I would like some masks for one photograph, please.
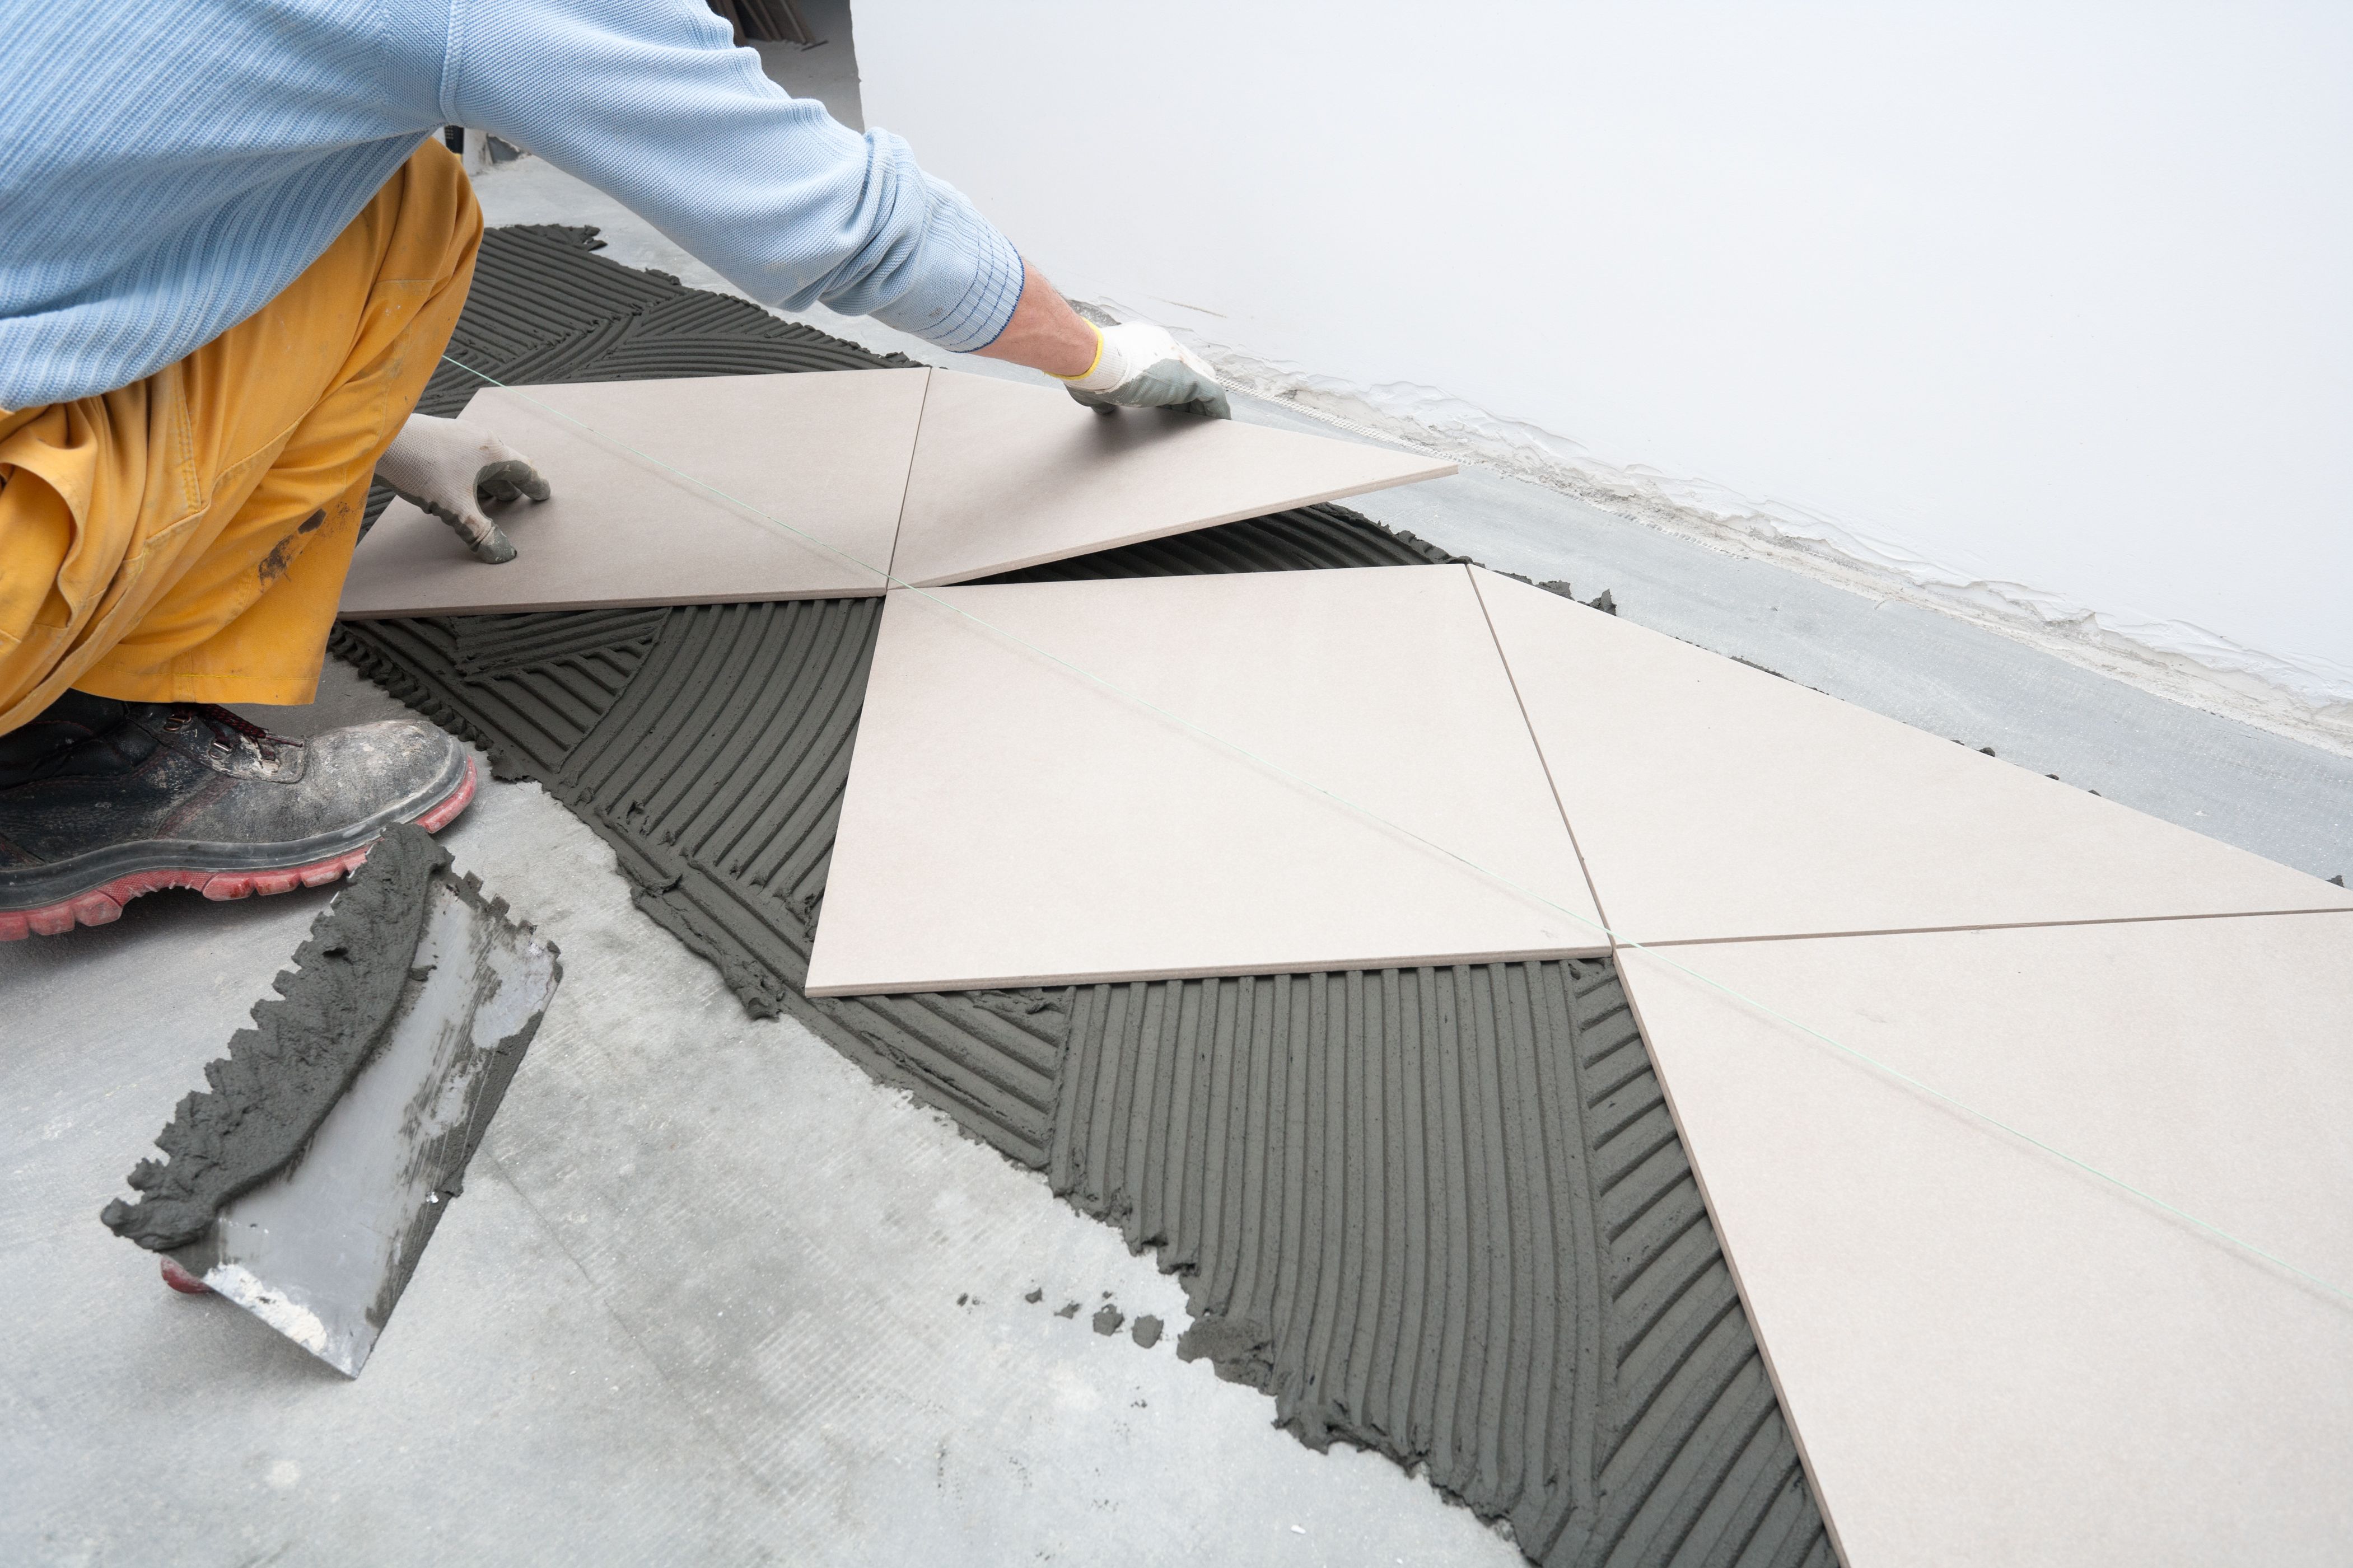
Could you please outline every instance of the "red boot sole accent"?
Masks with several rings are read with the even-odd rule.
[[[184,1294],[203,1295],[214,1293],[211,1288],[168,1255],[160,1258],[162,1277],[164,1284],[174,1290]]]
[[[373,847],[372,843],[328,858],[290,868],[233,871],[162,868],[128,875],[53,904],[25,911],[0,911],[0,942],[19,940],[30,935],[59,935],[80,926],[99,926],[120,919],[123,904],[143,894],[170,888],[195,888],[209,900],[224,900],[274,894],[328,884],[356,869]],[[463,779],[448,795],[413,821],[428,833],[438,832],[463,811],[477,791],[477,772],[470,756]]]

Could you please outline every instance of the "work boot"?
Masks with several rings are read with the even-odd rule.
[[[474,766],[459,742],[420,721],[388,721],[330,731],[303,742],[274,737],[222,708],[209,704],[124,702],[70,691],[26,726],[0,737],[0,942],[112,921],[129,900],[163,888],[187,887],[221,900],[325,884],[355,868],[385,827],[410,821],[435,832],[462,811],[476,788]]]

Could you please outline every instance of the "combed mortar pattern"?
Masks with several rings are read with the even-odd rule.
[[[534,777],[613,845],[640,907],[717,967],[754,1014],[795,1016],[881,1080],[906,1087],[1183,1277],[1197,1317],[1182,1350],[1274,1396],[1279,1422],[1316,1447],[1337,1438],[1384,1451],[1485,1517],[1507,1521],[1525,1552],[1546,1566],[1657,1564],[1812,1568],[1836,1561],[1614,971],[1605,961],[813,1001],[801,992],[880,610],[870,599],[355,623],[337,628],[334,650],[404,700],[489,750],[502,776]],[[509,383],[828,370],[904,363],[589,255],[590,230],[491,230],[454,354]],[[1459,558],[1325,505],[1008,574],[1012,582],[1423,563]],[[443,367],[427,412],[454,413],[480,381]]]

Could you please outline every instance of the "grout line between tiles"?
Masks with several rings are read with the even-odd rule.
[[[1462,568],[1488,630],[1491,641],[1512,692],[1565,831],[1576,855],[1591,900],[1613,954],[1618,949],[1618,939],[1579,843],[1574,825],[1570,822],[1540,739],[1536,735],[1514,672],[1478,584],[1477,574],[1467,563]]]
[[[2091,918],[2059,921],[1967,923],[1906,928],[1875,928],[1856,930],[1666,939],[1638,942],[1612,932],[1613,941],[1641,950],[1926,934],[2128,925],[2136,924],[2335,915],[2353,917],[2353,905],[2146,916]]]
[[[1742,1252],[1746,1238],[1731,1226],[1711,1190],[1708,1141],[1695,1137],[1677,1102],[1677,1085],[1683,1052],[1679,1041],[1669,1041],[1646,1017],[1642,996],[1651,976],[1641,965],[1620,963],[1619,973],[1625,994],[1703,1204],[1715,1228],[1721,1256],[1747,1318],[1757,1350],[1822,1519],[1841,1563],[1852,1562],[1840,1531],[1838,1500],[1808,1446],[1808,1412],[1779,1371],[1775,1352],[1775,1330],[1760,1313],[1744,1276]],[[2125,1194],[2176,1216],[2233,1248],[2247,1251],[2341,1299],[2353,1299],[2337,1286],[2098,1169],[1902,1073],[1863,1058],[1903,1086],[1926,1089],[1930,1097],[1951,1104],[2007,1132],[2034,1151],[2056,1157],[2124,1190]],[[1772,1019],[1818,1037],[1845,1054],[1860,1056],[1828,1035],[1758,1004],[1752,1004]],[[1742,1003],[1750,999],[1660,953],[1666,965]],[[2064,922],[2082,925],[2149,923],[2139,921]],[[2353,910],[2283,911],[2353,914]],[[2155,917],[2158,920],[2243,917]],[[1627,944],[1638,952],[1659,944]]]
[[[933,379],[938,373],[935,369],[925,367],[923,395],[919,400],[915,424],[908,452],[906,471],[902,479],[902,498],[894,522],[891,551],[884,566],[882,591],[887,593],[895,575],[896,554],[904,528],[908,497],[911,493],[913,469],[922,447],[923,426]]]
[[[2353,1307],[2353,1289],[2301,1267],[2257,1244],[2054,1144],[1952,1093],[1941,1089],[1886,1060],[1803,1021],[1768,1003],[1648,944],[1627,942],[1624,948],[1644,955],[1767,1019],[1821,1042],[1883,1079],[1953,1107],[2010,1138],[2121,1190],[2129,1197],[2182,1221],[2227,1246],[2238,1248]],[[1629,977],[1628,994],[1631,1005],[1640,988]]]

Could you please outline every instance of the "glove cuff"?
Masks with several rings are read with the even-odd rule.
[[[1096,342],[1094,356],[1086,370],[1072,375],[1061,375],[1055,373],[1045,373],[1067,384],[1084,385],[1103,368],[1106,349],[1106,337],[1102,328],[1091,322],[1090,327],[1094,331]],[[1088,386],[1087,390],[1097,390]]]
[[[1082,376],[1060,378],[1075,391],[1103,394],[1122,386],[1161,361],[1178,357],[1181,351],[1166,330],[1152,322],[1125,322],[1108,329],[1097,328],[1101,346],[1095,363]]]

